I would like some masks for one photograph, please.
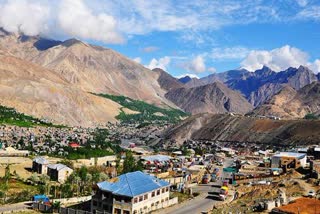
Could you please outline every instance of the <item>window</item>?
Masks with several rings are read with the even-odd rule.
[[[148,194],[144,195],[144,200],[147,200],[148,198]]]
[[[164,201],[164,199],[162,199],[161,202],[162,204]]]
[[[152,208],[154,205],[154,203],[152,203],[151,206]]]
[[[114,214],[121,214],[121,209],[115,208],[114,210]]]
[[[155,192],[152,192],[152,197],[154,197],[155,196]]]
[[[138,198],[136,198],[138,197],[134,198],[134,203],[138,203]]]
[[[165,201],[168,201],[170,199],[167,197],[166,196]]]
[[[168,192],[169,191],[169,187],[166,187],[166,192]]]
[[[160,191],[162,191],[163,194],[165,192],[165,188],[164,188]]]
[[[130,211],[126,210],[123,210],[123,214],[130,214]]]
[[[140,196],[139,198],[139,202],[143,201],[143,196]]]
[[[135,210],[134,209],[133,214],[137,214],[137,210]]]
[[[160,195],[160,190],[157,190],[157,195]]]

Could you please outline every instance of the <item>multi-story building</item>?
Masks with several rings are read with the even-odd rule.
[[[92,212],[99,211],[103,211],[104,213],[117,214],[132,214],[149,213],[154,210],[166,207],[177,203],[177,198],[169,199],[169,191],[170,183],[139,171],[135,172],[127,173],[112,179],[111,180],[98,183],[95,189],[96,192],[92,199],[91,206]]]
[[[33,159],[32,166],[32,171],[35,172],[39,173],[40,174],[47,174],[47,167],[49,163],[49,161],[43,157],[37,157]]]

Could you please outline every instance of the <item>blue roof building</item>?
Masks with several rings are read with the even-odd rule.
[[[153,210],[161,208],[172,205],[172,204],[169,205],[169,191],[170,183],[140,171],[132,172],[121,175],[108,181],[101,182],[97,184],[96,192],[92,199],[92,213],[96,210],[111,213],[131,214],[136,213],[148,213]]]
[[[105,191],[111,192],[115,195],[120,195],[125,196],[132,197],[146,193],[162,187],[166,187],[170,185],[169,182],[162,180],[150,175],[144,173],[140,171],[139,171],[128,173],[118,176],[115,182],[109,182],[107,181],[101,182],[97,184],[100,190]]]

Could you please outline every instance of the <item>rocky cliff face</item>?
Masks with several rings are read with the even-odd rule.
[[[189,88],[181,88],[169,91],[165,96],[168,99],[184,110],[193,114],[201,113],[205,112],[216,113],[232,112],[241,113],[246,113],[252,109],[252,107],[244,97],[239,93],[230,89],[223,84],[216,81],[215,83],[207,85],[197,87]]]

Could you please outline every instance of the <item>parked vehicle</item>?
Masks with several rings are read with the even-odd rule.
[[[202,184],[208,184],[210,181],[210,175],[209,174],[205,174],[202,178]]]
[[[311,190],[309,191],[307,196],[310,197],[315,197],[316,196],[316,192],[313,190]]]

